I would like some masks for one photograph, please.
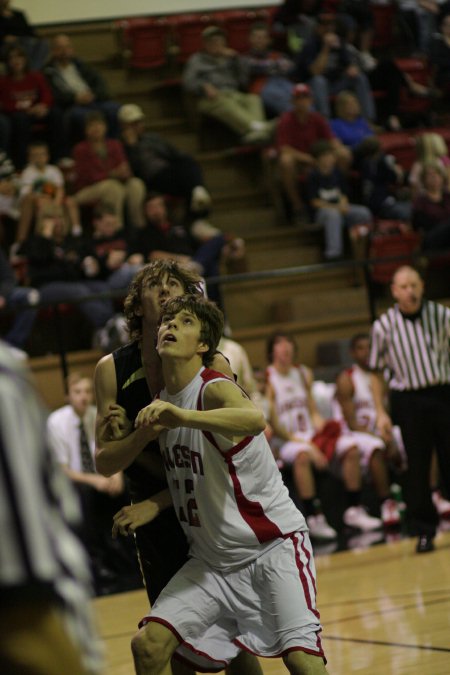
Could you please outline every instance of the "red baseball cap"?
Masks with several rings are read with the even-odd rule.
[[[302,97],[308,97],[312,96],[311,89],[307,84],[303,83],[299,83],[294,86],[292,93],[293,98]]]

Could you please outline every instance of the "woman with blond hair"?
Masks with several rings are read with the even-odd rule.
[[[421,190],[421,183],[424,166],[431,162],[436,162],[442,166],[445,172],[446,179],[445,186],[450,188],[450,158],[448,148],[445,140],[440,134],[433,132],[427,132],[417,137],[416,142],[416,152],[417,158],[411,168],[409,176],[409,182],[412,192],[412,197],[415,198]]]
[[[448,189],[448,173],[439,160],[424,162],[421,174],[421,191],[413,203],[412,222],[414,229],[422,233],[423,238],[422,245],[423,250],[438,250],[450,247],[450,193]]]

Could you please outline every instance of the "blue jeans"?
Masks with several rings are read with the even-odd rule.
[[[88,299],[92,294],[109,292],[109,288],[106,282],[94,280],[85,280],[77,282],[53,281],[40,287],[41,301],[54,303],[76,301],[87,299],[83,302],[77,303],[81,312],[86,316],[94,328],[101,328],[114,314],[114,308],[112,300],[108,298],[100,299]]]
[[[18,310],[13,321],[11,328],[4,337],[5,341],[14,346],[22,349],[31,333],[34,322],[38,313],[38,309],[28,304],[28,300],[29,294],[32,289],[24,287],[15,287],[7,298],[7,306]]]
[[[289,110],[292,108],[292,92],[294,85],[291,81],[286,78],[277,76],[269,77],[260,93],[264,106],[269,116],[273,116],[276,117]]]
[[[318,209],[315,215],[315,222],[324,227],[325,243],[325,249],[324,254],[327,259],[338,257],[342,255],[344,250],[343,239],[343,228],[352,226],[358,224],[371,224],[373,219],[370,210],[364,206],[350,204],[348,211],[345,215],[340,213],[336,208],[322,208]]]

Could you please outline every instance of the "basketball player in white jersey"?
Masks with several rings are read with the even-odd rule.
[[[202,647],[203,657],[222,669],[238,645],[261,656],[281,656],[290,674],[299,675],[326,673],[320,638],[321,625],[315,603],[315,569],[305,520],[290,498],[263,433],[265,422],[263,415],[236,384],[221,374],[207,368],[222,333],[223,318],[216,306],[200,297],[186,296],[169,301],[164,308],[157,343],[166,387],[157,398],[137,415],[136,426],[158,434],[169,486],[177,514],[190,546],[190,559],[165,587],[132,643],[137,675],[171,675],[170,658],[175,651],[189,659],[190,644],[215,625],[222,629],[223,636]]]
[[[372,378],[368,366],[370,350],[370,338],[368,334],[360,333],[353,336],[350,343],[350,353],[353,360],[352,366],[340,373],[336,381],[336,415],[343,419],[350,430],[359,431],[366,431],[373,434],[380,434],[376,423],[377,417],[372,388]],[[385,443],[387,457],[396,467],[405,467],[406,459],[400,427],[394,426],[389,430],[384,431],[382,437]],[[450,503],[442,497],[437,487],[438,481],[437,462],[432,462],[431,476],[432,498],[439,515],[444,518],[450,515]],[[398,524],[400,517],[396,502],[387,498],[381,505],[381,513],[384,524],[388,526]]]
[[[337,424],[334,450],[325,454],[317,433],[326,429],[327,422],[318,413],[311,391],[312,373],[306,366],[294,364],[296,346],[291,336],[276,332],[268,341],[268,357],[271,364],[267,370],[268,394],[271,405],[270,421],[276,435],[272,446],[283,462],[292,466],[294,483],[302,502],[304,511],[311,534],[321,538],[331,538],[333,531],[320,512],[316,495],[312,465],[321,470],[329,466],[344,480],[347,507],[343,513],[344,524],[366,532],[382,527],[381,519],[370,516],[361,504],[362,468],[365,459],[376,454],[384,445],[382,441],[366,433],[342,432]]]

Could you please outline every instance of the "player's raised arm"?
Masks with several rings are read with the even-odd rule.
[[[139,427],[158,423],[167,428],[184,427],[195,428],[218,433],[235,441],[239,438],[251,435],[257,435],[265,429],[265,421],[263,413],[259,410],[255,406],[240,388],[232,382],[223,380],[209,384],[205,391],[204,400],[205,410],[185,410],[164,401],[155,401],[140,412],[137,418],[136,423]]]

